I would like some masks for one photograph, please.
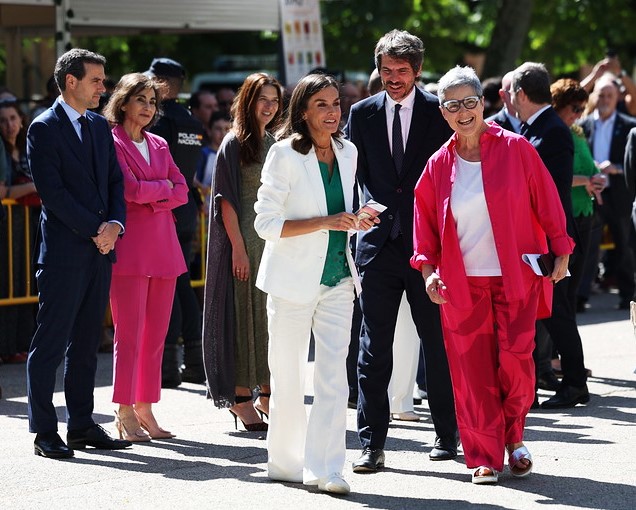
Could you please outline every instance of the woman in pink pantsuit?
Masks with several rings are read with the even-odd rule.
[[[440,305],[445,343],[453,385],[458,425],[467,467],[471,469],[473,483],[495,483],[503,467],[505,450],[512,475],[519,478],[531,474],[533,458],[523,443],[524,420],[534,400],[534,365],[532,357],[535,319],[549,315],[552,298],[552,285],[566,276],[567,266],[573,243],[566,233],[565,218],[554,182],[532,145],[522,137],[484,121],[481,83],[471,67],[455,67],[440,80],[438,91],[442,114],[456,134],[431,157],[415,189],[414,232],[414,253],[410,265],[422,272],[429,298]],[[556,255],[553,272],[546,278],[537,275],[522,260],[522,254],[540,254],[548,252],[547,238],[552,253]]]
[[[120,437],[132,441],[148,441],[152,438],[170,438],[175,436],[159,426],[152,412],[152,404],[160,400],[162,353],[172,307],[177,276],[186,271],[186,265],[178,242],[172,209],[186,203],[188,189],[185,179],[173,161],[167,143],[161,138],[146,131],[156,118],[160,99],[156,83],[143,74],[133,73],[122,77],[105,110],[106,117],[114,125],[113,134],[117,156],[124,178],[124,193],[127,209],[126,233],[117,244],[117,261],[113,268],[110,299],[115,328],[113,378],[113,402],[120,404],[116,416],[116,424]]]

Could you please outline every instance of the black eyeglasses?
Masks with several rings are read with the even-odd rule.
[[[480,101],[482,96],[469,96],[460,100],[451,100],[445,101],[440,105],[443,107],[449,112],[454,113],[459,111],[462,105],[469,110],[476,108]]]
[[[583,113],[585,109],[585,107],[578,105],[570,105],[573,113],[578,114]]]

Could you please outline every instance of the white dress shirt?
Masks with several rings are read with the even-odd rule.
[[[404,149],[405,151],[412,117],[415,97],[415,85],[409,94],[400,102],[401,106],[400,113],[400,119],[402,131],[402,138],[404,145]],[[392,144],[392,127],[396,101],[393,100],[388,93],[385,93],[385,103],[387,126],[387,130],[389,146],[392,154],[393,149]]]

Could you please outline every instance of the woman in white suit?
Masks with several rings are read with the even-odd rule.
[[[371,228],[373,220],[359,220],[352,212],[352,207],[357,151],[354,145],[342,139],[339,124],[341,118],[338,84],[331,76],[315,74],[303,77],[293,92],[281,135],[285,139],[273,145],[267,156],[257,197],[255,226],[257,233],[266,241],[256,286],[267,293],[268,330],[270,339],[268,357],[271,375],[271,395],[268,438],[268,475],[270,479],[314,485],[327,492],[346,494],[351,490],[341,473],[345,458],[346,415],[348,392],[345,362],[349,343],[354,293],[357,277],[348,242],[350,231]],[[312,330],[315,338],[314,401],[308,420],[304,405],[305,369]]]

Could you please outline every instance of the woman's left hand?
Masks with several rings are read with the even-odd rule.
[[[568,254],[555,257],[553,273],[550,276],[550,280],[555,284],[561,280],[566,277],[568,268],[569,259],[569,255]]]

